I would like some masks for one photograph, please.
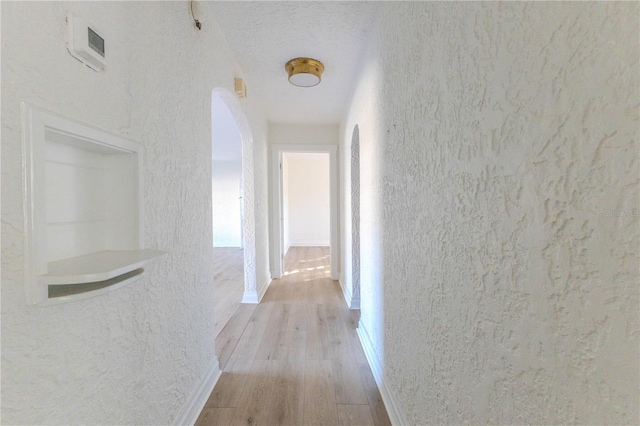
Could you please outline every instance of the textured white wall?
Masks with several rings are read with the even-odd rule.
[[[385,379],[409,424],[517,424],[639,424],[639,360],[638,292],[639,277],[638,58],[639,5],[630,3],[414,3],[385,4],[342,128],[343,211],[348,211],[349,149],[354,125],[359,124],[361,149],[362,321],[384,366]],[[344,254],[349,253],[349,219],[343,215]]]
[[[212,131],[212,155],[213,161],[240,161],[242,156],[242,140],[235,117],[222,98],[215,93],[212,97]]]
[[[330,193],[329,170],[329,154],[316,153],[312,154],[286,154],[282,156],[288,160],[282,165],[287,171],[287,195],[283,197],[284,208],[287,214],[284,227],[288,229],[288,241],[290,246],[330,246]]]
[[[213,228],[213,247],[241,247],[241,219],[240,204],[241,162],[233,161],[213,161],[212,178]]]
[[[291,124],[269,123],[269,144],[294,144],[317,145],[338,145],[340,138],[339,125],[317,124]]]
[[[360,293],[361,323],[365,325],[378,356],[383,360],[384,348],[384,291],[382,285],[383,260],[382,245],[383,239],[381,218],[380,191],[382,175],[381,170],[381,157],[383,149],[384,134],[380,126],[380,117],[383,99],[381,91],[380,71],[372,39],[362,59],[363,64],[351,97],[349,110],[341,124],[340,167],[340,201],[341,257],[342,271],[340,280],[347,295],[354,296],[354,288],[352,280],[352,261],[351,186],[351,143],[354,127],[359,124],[360,156],[360,234],[361,272]]]
[[[8,424],[168,424],[174,422],[196,386],[211,367],[214,355],[211,254],[211,90],[221,86],[233,93],[233,77],[239,72],[212,17],[203,10],[203,31],[195,31],[183,2],[37,2],[2,3],[2,421]],[[26,101],[137,140],[145,146],[144,197],[146,228],[144,244],[168,251],[168,256],[148,269],[142,281],[96,298],[52,307],[25,306],[23,284],[23,239],[20,101]],[[105,72],[95,73],[68,55],[65,43],[65,17],[69,10],[101,27],[107,36],[108,63]],[[240,101],[252,126],[256,179],[266,183],[266,122],[251,99]],[[266,187],[258,182],[255,186],[257,280],[265,280],[267,256]]]

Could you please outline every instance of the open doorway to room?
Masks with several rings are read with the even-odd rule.
[[[242,143],[242,137],[234,117],[222,98],[214,93],[212,100],[212,203],[214,287],[215,332],[217,336],[240,305],[245,291],[244,278],[243,229]]]
[[[329,278],[330,234],[330,162],[328,153],[306,153],[282,153],[282,244],[284,256],[283,267],[285,276],[300,269],[319,268],[324,270],[315,272]]]
[[[273,145],[272,150],[272,192],[273,196],[272,235],[272,278],[281,278],[286,271],[285,256],[287,252],[298,250],[308,250],[312,247],[320,258],[314,260],[327,261],[327,277],[333,280],[338,280],[338,262],[337,163],[335,146],[309,145]],[[294,258],[301,257],[295,254]]]

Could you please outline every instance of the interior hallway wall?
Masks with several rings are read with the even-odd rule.
[[[316,145],[339,145],[340,137],[339,125],[327,124],[293,124],[269,123],[269,144],[293,144]]]
[[[213,294],[211,263],[211,90],[221,86],[233,94],[233,80],[239,71],[212,16],[202,9],[203,30],[197,32],[188,18],[187,4],[178,2],[2,2],[2,228],[2,422],[9,424],[172,424],[198,386],[215,365]],[[148,267],[140,281],[99,297],[56,306],[26,306],[23,287],[24,247],[20,104],[22,100],[136,140],[145,147],[144,174],[144,246],[168,251],[168,256]],[[255,166],[256,256],[257,279],[265,280],[268,255],[267,234],[266,171],[266,122],[254,100],[250,98],[240,101],[253,129]],[[98,25],[106,34],[107,66],[104,72],[94,72],[69,55],[65,42],[65,18],[69,11]]]
[[[349,213],[349,150],[354,125],[359,124],[361,149],[362,329],[370,338],[377,364],[384,370],[383,381],[400,415],[410,424],[464,423],[493,424],[638,424],[639,355],[638,294],[639,271],[638,64],[639,5],[631,3],[407,3],[384,5],[341,129],[342,211]],[[344,253],[349,253],[349,214],[342,215]]]

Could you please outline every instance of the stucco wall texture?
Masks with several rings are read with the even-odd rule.
[[[126,2],[2,2],[2,422],[8,424],[169,424],[175,421],[197,386],[215,362],[211,260],[211,95],[213,87],[221,87],[233,93],[233,77],[239,72],[213,19],[206,20],[201,32],[194,30],[186,2]],[[21,100],[134,139],[145,146],[144,183],[145,246],[168,251],[168,256],[148,268],[140,281],[97,298],[49,307],[25,306],[23,283],[24,230],[21,169]],[[96,24],[107,36],[108,59],[105,71],[97,74],[70,56],[65,45],[65,17],[69,11]],[[241,101],[254,132],[255,160],[266,164],[266,123],[250,99]],[[263,231],[256,231],[258,280],[266,277],[266,224]],[[256,186],[255,203],[266,214],[266,187]],[[266,170],[255,173],[266,180]]]
[[[363,69],[342,126],[342,155],[348,155],[354,126],[359,124],[361,148],[362,324],[372,339],[385,372],[385,382],[400,402],[400,409],[409,424],[639,424],[639,271],[638,64],[639,4],[629,3],[412,3],[385,4],[363,63]],[[343,157],[343,186],[349,181],[348,160]],[[348,190],[343,191],[343,209],[348,209]]]

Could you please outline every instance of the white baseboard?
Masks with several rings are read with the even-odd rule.
[[[258,304],[259,302],[258,295],[256,291],[255,290],[251,290],[249,291],[245,291],[243,298],[241,303],[248,304]]]
[[[270,272],[267,272],[267,276],[265,280],[265,281],[261,287],[261,289],[258,293],[258,302],[260,301],[266,292],[272,281],[272,278]]]
[[[360,319],[358,326],[357,332],[368,362],[382,398],[384,404],[392,425],[398,425],[400,426],[409,425],[400,407],[399,400],[395,394],[390,388],[387,383],[384,374],[383,365],[376,354],[370,336]]]
[[[351,297],[351,302],[350,309],[354,309],[355,310],[360,309],[360,298]]]
[[[360,299],[358,298],[353,298],[352,295],[347,290],[344,284],[345,280],[345,276],[341,274],[340,276],[339,283],[342,290],[343,295],[348,307],[351,309],[360,309]]]
[[[271,274],[267,272],[267,276],[265,281],[262,285],[260,291],[253,290],[245,291],[243,296],[242,303],[249,304],[258,304],[266,292],[272,280]]]
[[[346,302],[348,307],[350,307],[351,303],[351,298],[346,289],[345,284],[344,284],[346,280],[344,275],[340,274],[340,277],[338,281],[343,294],[343,296]]]
[[[201,412],[214,388],[222,372],[219,368],[219,363],[217,357],[214,356],[214,359],[210,367],[203,378],[197,385],[191,397],[184,406],[174,424],[177,425],[184,425],[193,426]]]

